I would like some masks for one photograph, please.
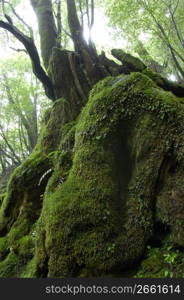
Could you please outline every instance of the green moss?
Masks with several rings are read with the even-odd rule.
[[[44,152],[48,153],[52,151],[55,151],[58,147],[59,149],[59,144],[61,140],[62,136],[62,131],[61,129],[64,123],[64,121],[62,117],[63,116],[63,112],[65,100],[62,98],[54,102],[53,106],[50,113],[49,118],[47,122],[42,129],[42,132],[40,140],[40,147]]]
[[[168,247],[164,246],[160,248],[153,248],[149,246],[147,250],[147,252],[146,256],[142,261],[138,271],[135,277],[140,278],[162,278],[166,277],[183,278],[184,272],[183,273],[184,260],[184,256],[183,251],[172,249],[172,247]]]
[[[123,71],[125,72],[127,71],[126,66],[128,69],[128,71],[135,71],[139,72],[143,71],[146,67],[143,62],[139,59],[127,53],[126,53],[121,49],[114,49],[112,50],[111,51],[112,55],[116,58],[122,62],[123,66]]]
[[[16,220],[16,221],[13,225],[7,236],[8,238],[9,243],[12,244],[13,242],[18,240],[23,236],[29,233],[30,229],[30,223],[28,219],[24,218],[20,218]]]
[[[22,271],[23,263],[15,253],[11,252],[10,252],[6,259],[1,262],[0,263],[0,278],[17,277],[19,276],[21,269]]]
[[[159,248],[154,248],[149,251],[148,257],[143,260],[140,267],[138,273],[134,276],[138,278],[144,277],[142,278],[157,278],[164,277],[163,262],[163,256]]]
[[[33,236],[29,235],[25,236],[22,237],[22,238],[17,241],[16,245],[17,251],[19,255],[20,257],[21,255],[24,259],[27,258],[32,258],[34,254],[35,243],[34,240]]]
[[[29,261],[26,265],[26,266],[22,272],[19,276],[22,278],[35,278],[37,274],[37,269],[35,260],[33,257],[33,259]]]
[[[171,227],[170,243],[174,243],[172,238],[181,224],[181,218],[171,207],[167,192],[173,189],[172,182],[177,189],[182,187],[184,152],[183,147],[184,111],[182,102],[170,93],[164,92],[148,77],[139,73],[135,73],[128,76],[120,76],[116,78],[109,77],[98,84],[91,93],[88,103],[82,111],[76,123],[62,124],[62,100],[57,100],[51,111],[39,144],[36,150],[24,164],[13,173],[9,185],[7,198],[3,201],[1,222],[8,232],[7,237],[8,245],[16,254],[18,260],[23,256],[25,260],[19,276],[58,277],[65,277],[106,276],[120,273],[130,265],[138,261],[144,253],[148,242],[154,234],[154,225],[155,219]],[[155,267],[161,259],[155,249],[142,265],[143,270],[140,274],[153,274],[159,277],[163,269]],[[35,225],[36,239],[31,237]],[[184,231],[181,226],[180,241]],[[43,176],[42,183],[39,188],[39,182]],[[48,176],[44,175],[51,169]]]
[[[52,188],[58,178],[59,173],[55,171],[52,176],[49,182],[51,194],[48,187],[45,197],[42,214],[42,222],[45,223],[46,239],[43,245],[43,252],[49,253],[49,276],[64,276],[73,275],[76,271],[78,265],[80,268],[85,265],[85,269],[96,269],[97,273],[108,271],[118,264],[122,265],[127,260],[131,260],[133,256],[136,258],[143,249],[127,249],[127,252],[119,256],[119,250],[122,244],[126,244],[131,234],[135,234],[136,228],[128,235],[124,232],[121,236],[122,226],[121,212],[123,213],[120,202],[117,197],[118,193],[117,176],[117,153],[124,151],[122,145],[118,141],[122,134],[120,129],[115,138],[109,144],[109,138],[118,127],[121,111],[119,108],[118,98],[122,101],[122,86],[126,82],[121,82],[114,93],[114,87],[110,82],[110,78],[99,84],[96,88],[96,93],[93,92],[87,105],[83,110],[79,121],[77,125],[75,137],[75,155],[73,161],[73,166],[66,181],[61,184],[54,193]],[[112,119],[112,126],[106,126],[107,122],[109,123],[109,118]],[[147,87],[151,87],[151,82],[147,78]],[[140,86],[140,80],[144,81],[145,86],[145,78],[141,78],[138,82]],[[132,77],[138,80],[138,75]],[[70,267],[74,262],[75,268]],[[114,103],[113,99],[117,99],[117,103]],[[70,255],[66,254],[70,248]],[[127,84],[133,81],[128,79]],[[108,85],[106,90],[103,85]],[[58,226],[63,229],[58,231]],[[140,236],[144,233],[141,229]],[[141,226],[146,224],[141,222]],[[64,241],[61,245],[59,241]],[[150,227],[149,221],[147,226]],[[117,146],[117,150],[113,147]]]
[[[7,194],[5,193],[1,194],[0,195],[0,207],[6,197]]]
[[[159,86],[163,85],[164,83],[164,78],[158,73],[152,71],[147,68],[142,72],[142,73],[149,77],[151,79]]]
[[[40,185],[40,180],[43,174],[49,169],[51,164],[48,157],[45,155],[37,152],[35,153],[33,152],[32,154],[20,167],[16,168],[10,178],[8,185],[8,191],[6,196],[1,206],[0,211],[0,230],[2,231],[19,216],[23,214],[26,214],[26,219],[30,219],[30,223],[35,219],[41,207],[40,195],[43,193],[44,187],[44,181]],[[35,214],[35,209],[37,211]]]
[[[135,262],[143,253],[147,242],[153,233],[152,196],[162,162],[161,158],[171,145],[173,137],[170,133],[166,134],[166,128],[171,124],[177,128],[183,117],[182,105],[171,93],[164,93],[147,77],[138,73],[128,76],[121,76],[117,79],[108,78],[98,84],[92,92],[89,101],[82,111],[76,127],[74,153],[72,168],[67,168],[69,172],[64,182],[56,187],[56,180],[62,174],[55,171],[49,181],[49,187],[45,194],[41,219],[41,223],[45,230],[43,243],[39,246],[38,257],[39,266],[49,255],[48,268],[48,276],[82,276],[86,274],[93,276],[99,276],[103,274],[107,274],[113,270],[126,268],[127,264]],[[122,170],[127,169],[126,175]],[[145,189],[143,193],[142,189],[143,185]],[[159,146],[156,150],[155,145]],[[60,165],[64,165],[63,161]]]
[[[7,238],[5,237],[1,237],[0,240],[0,259],[4,258],[9,251],[8,246]]]
[[[75,139],[76,122],[68,122],[70,123],[66,123],[62,128],[62,137],[61,142],[59,146],[59,147],[61,150],[62,151],[66,151],[68,152],[73,150]]]

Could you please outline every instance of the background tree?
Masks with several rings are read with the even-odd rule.
[[[173,73],[176,80],[183,81],[184,52],[183,41],[184,32],[183,31],[183,18],[182,14],[183,6],[183,1],[177,0],[161,1],[163,0],[153,0],[149,1],[145,0],[139,0],[127,1],[129,0],[123,2],[109,1],[105,1],[106,11],[110,18],[111,23],[115,28],[119,28],[118,33],[125,38],[129,40],[129,46],[131,43],[131,48],[140,55],[140,43],[138,48],[137,45],[137,36],[139,39],[144,38],[144,47],[151,57],[160,65],[164,67],[165,65],[165,72],[169,76]],[[145,63],[148,58],[145,52]],[[141,56],[143,59],[143,50]],[[134,12],[134,16],[132,16],[132,12]]]
[[[43,97],[43,92],[38,81],[32,73],[30,64],[26,57],[21,55],[19,55],[14,58],[4,60],[1,63],[0,82],[1,86],[1,109],[0,107],[1,117],[0,131],[1,141],[1,161],[0,159],[1,169],[4,172],[8,168],[12,167],[19,164],[31,153],[37,142],[39,128],[41,117],[45,108],[49,105],[48,100]]]

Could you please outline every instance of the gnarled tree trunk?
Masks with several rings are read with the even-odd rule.
[[[142,62],[118,49],[113,49],[112,54],[122,62],[121,66],[107,59],[104,54],[98,56],[95,50],[82,39],[81,32],[75,33],[76,27],[81,30],[73,1],[67,0],[68,6],[73,5],[69,16],[71,29],[76,51],[68,51],[55,47],[56,40],[55,29],[51,12],[51,1],[32,1],[39,20],[40,32],[52,24],[53,40],[47,43],[41,38],[44,65],[47,69],[47,75],[39,63],[42,71],[51,84],[53,107],[46,113],[39,141],[30,157],[12,174],[7,190],[7,194],[2,203],[0,211],[0,277],[64,277],[115,276],[140,261],[149,242],[159,236],[165,241],[169,232],[169,244],[184,248],[184,195],[183,182],[184,148],[183,133],[184,127],[183,86],[171,83],[159,75],[150,71]],[[42,3],[49,4],[40,11]],[[14,27],[2,23],[12,31]],[[159,226],[168,230],[158,231]]]
[[[45,123],[40,141],[32,155],[13,174],[9,184],[7,196],[1,207],[1,225],[0,252],[2,260],[0,264],[0,276],[37,277],[62,277],[115,276],[141,259],[149,241],[158,238],[157,224],[162,224],[168,228],[170,233],[170,243],[183,248],[184,222],[183,191],[183,164],[184,160],[183,139],[183,102],[170,92],[163,91],[149,78],[140,72],[116,77],[108,77],[101,82],[92,90],[90,98],[76,122],[63,120],[62,113],[64,104],[62,99],[55,102],[52,109],[45,117]]]

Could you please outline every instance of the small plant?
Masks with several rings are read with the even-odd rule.
[[[173,272],[168,270],[165,270],[164,274],[164,278],[165,277],[173,278]]]
[[[177,256],[177,253],[173,253],[175,252],[171,253],[164,254],[164,260],[165,262],[170,264],[174,264],[175,260]]]
[[[107,251],[111,253],[113,253],[115,248],[116,244],[113,243],[112,245],[108,246]]]
[[[169,264],[173,265],[174,264],[176,259],[178,255],[178,251],[175,251],[169,252],[172,248],[173,247],[168,247],[167,249],[168,253],[164,253],[163,255],[164,257],[164,261]]]
[[[176,262],[176,260],[178,256],[178,251],[172,251],[172,247],[171,246],[167,248],[167,253],[163,253],[164,261],[167,265],[165,270],[164,272],[164,276],[167,277],[172,278],[174,277],[173,268]]]

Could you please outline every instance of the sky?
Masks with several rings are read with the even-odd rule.
[[[100,51],[101,50],[116,48],[122,48],[126,47],[127,43],[127,41],[126,40],[113,37],[113,31],[108,25],[108,20],[100,9],[96,9],[95,14],[95,21],[94,26],[92,32],[92,38]],[[29,2],[29,0],[24,0],[24,4],[21,4],[18,8],[17,6],[16,11],[26,22],[29,25],[34,29],[32,30],[37,30],[37,22],[35,14]],[[1,44],[0,47],[0,55],[1,59],[3,58],[10,57],[15,54],[15,52],[4,44],[5,45]],[[22,48],[21,44],[17,42],[14,41],[12,45],[10,42],[10,46],[14,47],[15,48]],[[84,34],[85,35],[87,39],[88,34],[86,30]]]

